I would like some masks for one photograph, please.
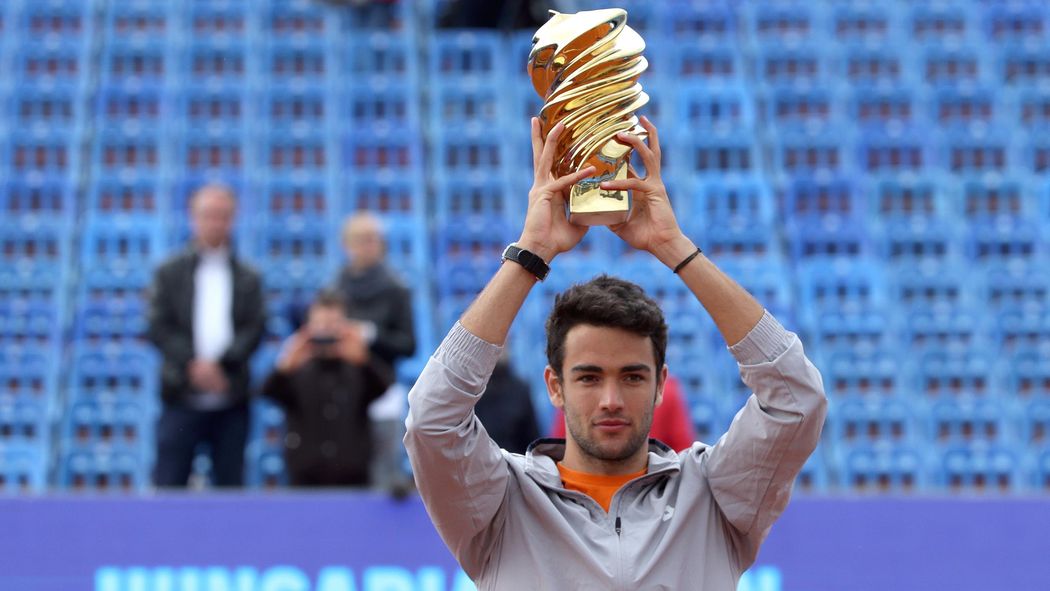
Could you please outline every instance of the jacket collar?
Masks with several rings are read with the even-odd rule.
[[[564,489],[557,466],[557,462],[563,460],[565,449],[565,438],[541,438],[531,443],[525,455],[525,472],[538,483],[549,488]],[[651,438],[649,442],[649,448],[647,472],[644,478],[657,474],[669,474],[680,470],[680,461],[678,455],[662,442]]]

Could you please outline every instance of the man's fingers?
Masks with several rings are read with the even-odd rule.
[[[639,136],[620,131],[616,136],[618,140],[631,146],[640,156],[648,174],[651,175],[659,171],[659,161],[654,153]]]
[[[538,179],[543,177],[538,176],[548,174],[552,171],[555,153],[559,137],[564,129],[564,123],[558,122],[551,130],[544,141],[537,170]]]
[[[645,116],[640,117],[640,123],[647,132],[648,136],[648,147],[655,153],[658,164],[662,153],[660,145],[658,132],[655,125]]]
[[[600,188],[604,190],[616,191],[621,190],[629,190],[642,192],[646,192],[648,189],[646,180],[635,178],[607,181],[601,183]]]
[[[561,177],[556,180],[549,186],[550,190],[557,192],[562,190],[569,186],[594,175],[597,169],[593,166],[589,166],[581,170]]]
[[[531,124],[531,137],[533,160],[534,167],[538,176],[539,170],[538,166],[543,146],[543,143],[540,134],[540,126],[538,118],[532,117],[530,122]]]

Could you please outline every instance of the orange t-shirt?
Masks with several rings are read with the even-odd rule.
[[[602,475],[586,473],[572,470],[565,467],[559,462],[557,466],[564,485],[567,489],[584,493],[595,500],[608,512],[610,508],[612,497],[626,482],[646,474],[646,468],[634,473],[622,475]]]

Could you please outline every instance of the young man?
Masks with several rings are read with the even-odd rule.
[[[631,246],[648,252],[680,276],[714,320],[740,366],[742,379],[755,391],[726,434],[713,446],[697,442],[680,454],[646,438],[667,374],[664,358],[667,329],[658,306],[635,285],[605,276],[572,288],[558,298],[547,324],[548,362],[545,375],[550,401],[565,412],[568,438],[535,443],[525,456],[501,453],[475,416],[472,408],[483,392],[510,326],[531,288],[558,254],[572,249],[588,230],[566,221],[564,194],[571,184],[594,173],[589,169],[555,179],[551,172],[560,124],[542,141],[536,120],[532,125],[535,177],[522,234],[516,245],[543,260],[534,261],[509,248],[503,265],[439,347],[410,393],[406,443],[421,495],[440,535],[480,589],[733,589],[788,500],[793,480],[818,442],[827,406],[819,374],[806,358],[797,336],[787,331],[742,288],[718,270],[679,229],[660,177],[660,151],[657,130],[643,117],[650,143],[622,134],[617,138],[637,150],[650,176],[603,183],[602,188],[633,190],[634,208],[630,221],[610,228]]]
[[[262,388],[262,394],[274,400],[285,409],[288,427],[284,452],[292,486],[368,486],[373,453],[372,434],[368,413],[368,406],[383,394],[393,381],[393,372],[385,362],[370,352],[358,325],[347,319],[342,298],[336,292],[322,291],[309,308],[307,323],[290,338],[285,352]]]

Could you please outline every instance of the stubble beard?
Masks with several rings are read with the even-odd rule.
[[[622,446],[614,449],[602,444],[596,437],[591,437],[587,419],[583,419],[569,412],[566,405],[566,422],[569,434],[583,453],[592,458],[605,462],[622,462],[632,457],[643,445],[647,444],[653,418],[654,408],[650,407],[642,417],[641,423]]]

